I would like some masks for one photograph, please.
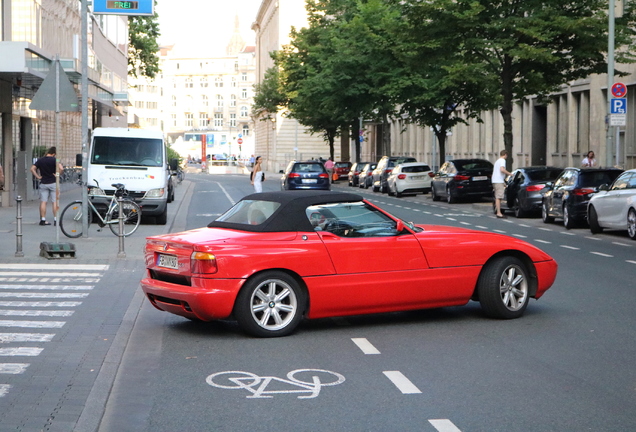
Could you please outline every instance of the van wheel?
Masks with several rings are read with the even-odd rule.
[[[163,213],[157,216],[156,215],[155,222],[158,225],[165,225],[167,222],[167,208],[166,208]]]

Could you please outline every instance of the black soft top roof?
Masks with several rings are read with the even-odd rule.
[[[301,190],[297,191],[268,192],[251,194],[244,197],[241,201],[251,200],[256,201],[270,201],[280,203],[280,207],[264,222],[258,225],[249,225],[230,222],[212,221],[207,227],[225,228],[255,232],[284,232],[313,231],[314,229],[306,215],[305,211],[308,206],[344,202],[357,202],[362,201],[363,197],[357,194],[314,190]]]

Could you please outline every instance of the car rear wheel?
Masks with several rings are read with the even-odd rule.
[[[550,223],[554,222],[554,218],[553,217],[549,215],[548,206],[547,202],[543,200],[542,209],[542,219],[544,223]]]
[[[431,189],[432,200],[435,201],[440,201],[440,197],[437,194],[434,186],[432,186]]]
[[[494,259],[485,265],[479,278],[477,288],[479,300],[482,308],[488,316],[501,319],[512,319],[521,317],[526,309],[529,297],[529,282],[528,278],[529,272],[525,265],[519,259],[509,256],[503,256]]]
[[[592,234],[597,234],[602,232],[603,228],[599,225],[598,220],[598,216],[596,211],[594,207],[590,205],[588,212],[588,219],[590,230]]]
[[[523,218],[527,216],[527,212],[526,211],[522,209],[521,204],[518,198],[515,198],[514,203],[514,213],[516,218]]]
[[[627,220],[628,234],[631,239],[636,240],[636,212],[634,209],[630,209],[628,213]]]
[[[447,202],[450,204],[452,204],[456,202],[457,200],[457,198],[453,197],[452,192],[450,186],[447,186],[446,191]]]
[[[247,281],[237,296],[234,312],[236,318],[241,328],[248,334],[259,337],[279,337],[291,334],[299,324],[303,316],[306,302],[305,294],[299,283],[292,277],[284,272],[276,271],[269,271],[258,275]]]
[[[568,208],[567,204],[564,204],[563,209],[563,215],[564,227],[569,230],[570,229],[574,228],[576,225],[575,221],[572,217],[568,209]]]

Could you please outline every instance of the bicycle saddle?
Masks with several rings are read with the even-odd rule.
[[[121,183],[117,183],[110,185],[114,187],[117,189],[124,189],[125,187],[125,185]]]

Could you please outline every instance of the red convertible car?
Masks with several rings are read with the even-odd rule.
[[[463,305],[472,300],[479,301],[487,316],[509,320],[522,315],[531,297],[540,298],[556,279],[557,263],[547,253],[519,239],[498,234],[444,226],[416,225],[402,221],[355,194],[324,191],[285,191],[253,194],[245,197],[207,227],[178,233],[148,237],[145,249],[146,276],[141,282],[141,287],[149,300],[157,309],[195,320],[207,321],[234,318],[245,332],[258,337],[285,336],[294,331],[303,317],[318,318]]]

